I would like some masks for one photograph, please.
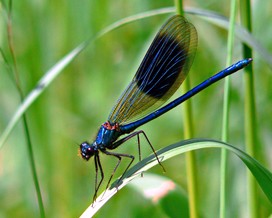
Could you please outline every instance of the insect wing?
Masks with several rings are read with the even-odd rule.
[[[140,118],[150,113],[158,108],[168,100],[175,92],[184,80],[188,73],[194,58],[197,45],[197,33],[193,25],[180,15],[175,15],[169,19],[156,35],[133,79],[121,96],[112,110],[108,119],[112,123],[116,123],[124,124]]]

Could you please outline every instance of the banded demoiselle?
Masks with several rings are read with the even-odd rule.
[[[94,156],[95,169],[96,173],[94,200],[95,200],[99,189],[104,178],[104,174],[99,155],[100,152],[115,157],[118,161],[108,182],[107,188],[111,180],[123,157],[130,158],[131,160],[126,168],[125,173],[134,160],[134,156],[129,154],[116,153],[108,150],[114,150],[126,141],[136,136],[138,140],[139,156],[141,160],[139,135],[142,134],[146,139],[154,153],[157,159],[158,163],[162,166],[153,147],[145,134],[142,130],[134,131],[138,127],[160,116],[219,80],[247,66],[253,60],[250,58],[242,60],[225,69],[201,83],[180,97],[162,107],[161,106],[172,96],[182,83],[187,75],[192,64],[195,54],[197,46],[197,33],[195,27],[183,17],[179,15],[175,15],[168,20],[161,28],[155,37],[144,58],[134,77],[113,108],[106,122],[102,124],[93,143],[83,142],[80,146],[80,152],[83,159],[88,160]],[[98,173],[100,173],[101,178],[98,183]],[[119,137],[126,134],[129,134],[120,139]]]

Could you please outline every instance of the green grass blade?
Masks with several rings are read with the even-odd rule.
[[[272,70],[272,56],[271,52],[270,52],[258,42],[256,38],[246,29],[240,25],[236,24],[235,25],[235,36],[239,39],[244,43],[253,49],[253,50],[261,55],[263,60],[265,60],[268,65]],[[228,18],[217,13],[212,11],[200,9],[190,9],[185,11],[188,13],[193,14],[199,16],[213,24],[225,29],[229,29],[229,22]]]
[[[226,216],[226,185],[227,181],[226,177],[227,171],[227,159],[228,153],[226,149],[222,149],[221,153],[220,176],[220,218],[225,218]],[[228,76],[226,79],[225,77],[224,92],[223,117],[222,122],[222,138],[221,136],[222,141],[227,142],[229,137],[229,127],[230,105],[230,79]],[[231,7],[230,18],[228,35],[227,56],[226,66],[227,66],[231,65],[233,53],[234,38],[235,30],[235,17],[237,9],[237,7],[236,0],[232,0],[231,3]]]
[[[115,22],[102,30],[97,34],[97,39],[108,33],[120,27],[135,21],[153,16],[171,13],[174,13],[177,9],[173,7],[167,7],[165,8],[157,9],[144,12],[130,16]],[[235,26],[235,36],[245,43],[251,47],[257,52],[259,53],[269,66],[272,70],[272,54],[258,42],[254,36],[244,28],[236,23]],[[185,13],[199,16],[204,19],[213,24],[225,29],[229,29],[229,22],[228,18],[217,13],[213,11],[201,9],[193,8],[188,8],[184,10]]]
[[[194,151],[190,152],[186,152],[186,163],[187,183],[187,187],[189,198],[189,209],[190,213],[189,213],[191,218],[197,218],[198,216],[197,195],[197,179],[196,160],[196,156]],[[193,138],[193,134],[194,130],[193,125],[193,116],[192,103],[191,99],[190,99],[183,103],[183,111],[182,109],[183,115],[184,137],[186,139]],[[183,1],[181,0],[175,0],[175,4],[177,13],[184,16],[183,5]],[[188,92],[191,88],[190,87],[190,76],[188,75],[186,80],[183,83],[182,88],[182,92],[184,93]]]
[[[253,64],[249,68],[245,69],[244,77],[245,89],[245,101],[244,105],[245,115],[245,132],[246,150],[252,157],[256,157],[257,152],[256,147],[258,130],[257,121],[256,105],[254,83]],[[259,217],[260,213],[259,203],[258,198],[258,192],[257,185],[252,175],[249,173],[247,178],[248,182],[248,197],[249,209],[250,217],[255,218]],[[249,0],[241,0],[240,16],[242,25],[250,32],[252,31],[252,25],[251,4]],[[243,57],[252,57],[253,53],[251,48],[247,45],[243,43]]]
[[[179,142],[175,144],[170,145],[158,151],[157,154],[161,162],[183,153],[199,149],[210,148],[220,148],[226,149],[234,153],[241,159],[251,172],[255,178],[268,199],[272,202],[272,174],[256,160],[241,150],[229,144],[220,141],[204,139],[192,139]],[[159,164],[153,154],[141,161],[136,164],[127,171],[123,177],[122,181],[118,183],[118,179],[106,190],[100,195],[94,203],[89,206],[81,216],[80,218],[91,217],[113,196],[117,193],[117,189],[120,190],[132,180],[135,178],[140,176],[142,172],[146,171],[152,167]]]
[[[45,91],[46,87],[50,85],[51,83],[62,71],[83,49],[87,46],[89,41],[85,41],[74,49],[57,63],[48,71],[45,74],[40,80],[37,84],[36,86],[28,95],[18,108],[0,137],[0,150],[7,138],[10,133],[21,117],[26,111],[33,102]]]
[[[175,8],[169,7],[168,8],[164,8],[153,10],[148,11],[144,12],[129,16],[125,18],[119,20],[104,28],[97,34],[96,38],[99,38],[114,30],[119,28],[130,23],[143,19],[158,15],[166,14],[175,12],[174,9]]]

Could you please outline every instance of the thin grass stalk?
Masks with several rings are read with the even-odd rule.
[[[23,114],[23,127],[24,127],[27,144],[27,150],[30,163],[31,171],[35,187],[36,191],[37,198],[40,211],[40,216],[41,218],[45,218],[45,212],[42,197],[41,191],[40,187],[37,173],[36,168],[32,146],[29,129],[26,116],[27,115]]]
[[[189,210],[190,216],[192,218],[197,218],[198,216],[197,211],[197,186],[196,159],[194,150],[189,152],[186,152],[185,156],[186,162],[187,182],[188,186]],[[192,110],[192,106],[191,101],[190,99],[183,103],[183,107],[184,129],[184,139],[188,139],[193,137],[193,127]],[[183,15],[183,7],[182,0],[175,0],[175,4],[177,13],[181,15]],[[190,83],[189,76],[187,76],[187,77],[183,84],[183,89],[182,89],[184,93],[190,90]]]
[[[30,166],[33,179],[36,191],[37,198],[40,211],[40,217],[43,218],[45,217],[45,212],[43,204],[42,197],[39,184],[34,158],[32,146],[30,135],[29,128],[25,112],[22,117],[23,119],[23,126],[25,131],[25,135],[27,143],[27,147],[28,157],[30,162]],[[8,45],[11,55],[13,63],[14,68],[13,73],[14,71],[14,75],[16,87],[20,97],[20,101],[23,102],[24,98],[24,96],[23,92],[21,88],[19,77],[19,73],[18,73],[16,61],[14,49],[12,38],[12,21],[11,17],[12,7],[12,1],[10,0],[9,2],[8,21],[7,25],[8,41]]]
[[[254,88],[253,66],[251,63],[245,70],[244,76],[245,90],[245,131],[246,149],[247,153],[253,157],[256,157],[256,153],[255,148],[256,144],[256,134],[257,130],[256,125],[256,112]],[[257,183],[252,175],[248,170],[248,193],[249,211],[250,217],[255,218],[259,217]],[[241,0],[240,3],[241,6],[240,11],[242,25],[250,32],[252,32],[251,17],[251,6],[249,0]],[[243,53],[244,57],[252,57],[252,51],[250,47],[243,43]]]
[[[221,152],[221,159],[220,180],[220,218],[225,218],[226,216],[226,184],[227,158],[228,154],[226,149],[222,149]],[[226,79],[225,77],[224,92],[223,114],[222,129],[222,141],[227,142],[229,137],[229,121],[230,99],[230,79],[228,76]],[[227,51],[227,55],[226,66],[229,66],[231,63],[233,52],[234,37],[235,31],[234,32],[235,26],[235,19],[237,8],[236,0],[232,0],[231,3],[230,19],[228,37]]]

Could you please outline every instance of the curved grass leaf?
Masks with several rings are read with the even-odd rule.
[[[272,173],[269,171],[253,158],[241,150],[233,146],[223,142],[214,140],[202,139],[192,139],[179,142],[175,144],[170,145],[158,151],[157,154],[159,158],[162,162],[170,158],[183,153],[194,150],[206,148],[223,148],[228,150],[232,152],[238,156],[248,168],[251,172],[257,181],[263,191],[272,204]],[[136,164],[127,171],[124,175],[122,180],[118,184],[118,179],[106,190],[98,197],[96,201],[89,206],[81,216],[81,218],[91,217],[113,196],[121,189],[126,185],[133,179],[141,175],[141,173],[146,171],[152,167],[158,164],[157,160],[153,154],[141,161]]]
[[[153,16],[158,15],[170,13],[174,13],[177,9],[174,7],[168,7],[164,8],[153,10],[133,15],[117,21],[105,28],[97,34],[97,39],[108,33],[125,25],[135,21]],[[241,41],[249,46],[262,56],[263,60],[265,60],[268,65],[272,70],[272,55],[266,48],[261,45],[253,35],[240,25],[236,24],[235,27],[235,33],[236,37],[240,39]],[[199,16],[204,19],[211,23],[227,30],[228,30],[229,26],[229,20],[228,18],[213,11],[195,8],[186,8],[185,13]]]
[[[237,24],[235,24],[235,36],[241,40],[244,43],[250,47],[262,57],[266,62],[269,66],[271,70],[272,68],[272,54],[264,47],[260,44],[257,40],[248,30],[241,26]],[[189,9],[185,12],[192,14],[203,17],[203,18],[211,23],[216,25],[227,30],[228,30],[229,26],[229,19],[226,17],[212,11],[200,9]]]
[[[2,134],[0,138],[0,150],[7,138],[10,133],[19,120],[29,107],[51,83],[62,71],[88,44],[89,42],[88,40],[82,43],[70,52],[58,62],[50,69],[44,75],[37,84],[35,88],[28,94],[22,103],[21,103],[16,111],[5,129]]]

